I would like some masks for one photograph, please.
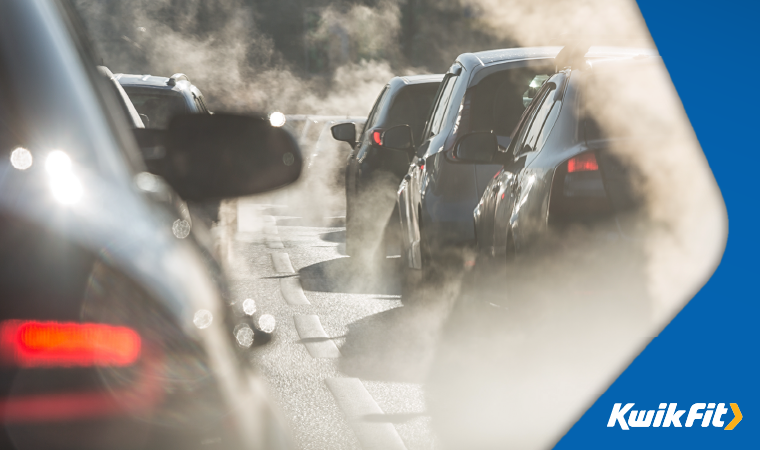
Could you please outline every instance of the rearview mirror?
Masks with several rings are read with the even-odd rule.
[[[164,147],[160,157],[146,160],[149,170],[165,179],[184,200],[201,201],[250,195],[282,187],[297,180],[301,172],[302,158],[297,144],[290,134],[282,128],[274,127],[265,118],[228,114],[184,114],[173,117],[166,131],[150,130],[135,130],[135,135],[144,153],[147,149]]]
[[[466,163],[485,164],[491,164],[495,155],[498,150],[498,144],[497,137],[491,132],[474,132],[465,135],[459,139],[455,146],[454,157],[455,161]]]
[[[386,148],[402,150],[413,149],[413,137],[411,127],[408,125],[397,125],[383,132],[381,138],[381,145]]]
[[[331,131],[332,135],[335,140],[347,142],[353,146],[356,141],[356,129],[354,123],[341,123],[335,125],[331,127]]]

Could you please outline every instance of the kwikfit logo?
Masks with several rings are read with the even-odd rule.
[[[629,403],[624,406],[620,403],[615,403],[608,422],[607,427],[614,427],[617,423],[622,430],[629,430],[629,427],[635,428],[652,427],[692,427],[696,421],[703,427],[725,427],[723,417],[728,411],[724,403],[708,403],[696,403],[691,406],[682,426],[681,420],[686,410],[677,410],[677,403],[660,403],[658,410],[633,410],[635,403]],[[743,419],[737,403],[729,403],[734,417],[724,429],[731,430]]]

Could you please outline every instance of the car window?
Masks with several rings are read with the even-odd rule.
[[[521,144],[516,153],[516,155],[539,150],[539,138],[546,123],[554,104],[555,93],[557,92],[555,84],[550,84],[542,95],[536,107],[530,124],[526,129]]]
[[[507,151],[516,155],[520,153],[519,150],[520,149],[534,117],[538,106],[536,103],[540,103],[540,100],[534,100],[525,111],[519,121],[517,127],[513,132],[511,138],[511,143]],[[536,96],[537,97],[542,98],[546,91],[543,87]]]
[[[377,99],[370,113],[362,131],[360,142],[367,138],[367,131],[369,130],[374,126],[379,114],[379,112],[382,108],[386,99],[389,88],[387,85],[380,94]]]
[[[441,93],[435,106],[435,109],[432,115],[429,131],[429,136],[437,135],[440,132],[443,120],[457,77],[452,75],[445,78],[443,86],[441,89]]]
[[[543,84],[550,76],[549,74],[538,74],[532,79],[523,95],[523,101],[524,107],[527,107],[531,102],[542,86]]]
[[[404,124],[411,126],[415,144],[419,143],[425,123],[439,85],[438,83],[427,83],[425,84],[411,85],[403,88],[395,97],[390,107],[387,117],[387,122],[382,125],[387,128]]]
[[[469,87],[462,103],[459,124],[464,133],[475,131],[492,131],[498,136],[510,136],[527,106],[540,89],[543,83],[549,76],[546,71],[550,68],[533,66],[502,70],[487,76],[473,86]]]
[[[149,120],[148,128],[154,128],[163,129],[167,127],[171,118],[176,114],[189,112],[187,105],[182,95],[171,91],[164,91],[156,89],[137,89],[125,87],[126,90],[133,104],[139,113],[147,116]]]
[[[534,151],[540,151],[543,147],[555,124],[562,106],[562,100],[551,101],[551,107],[545,121],[537,138]],[[552,96],[554,99],[557,90],[552,90]]]

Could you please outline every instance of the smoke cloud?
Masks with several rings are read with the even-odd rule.
[[[727,215],[720,193],[665,66],[655,62],[627,72],[609,71],[586,99],[586,107],[603,131],[610,136],[645,136],[641,141],[620,140],[609,149],[638,175],[636,189],[643,199],[643,208],[624,225],[643,230],[629,241],[610,243],[596,238],[600,229],[578,228],[544,236],[541,245],[493,274],[469,269],[472,258],[466,251],[451,259],[461,264],[436,267],[425,281],[435,288],[406,290],[404,297],[424,298],[397,318],[390,358],[395,361],[425,361],[411,373],[400,368],[403,380],[428,378],[429,409],[444,448],[546,448],[552,446],[646,345],[664,327],[708,279],[720,261],[727,237]],[[383,86],[395,75],[445,70],[459,53],[508,46],[562,45],[580,43],[654,48],[654,44],[634,0],[447,0],[432,6],[430,1],[336,2],[297,10],[303,17],[289,22],[299,39],[299,52],[283,52],[282,39],[263,30],[263,18],[252,2],[241,0],[187,0],[178,8],[173,0],[103,2],[95,0],[76,0],[105,63],[115,72],[165,75],[183,71],[204,93],[212,111],[282,111],[288,114],[366,115]],[[329,206],[311,201],[299,203],[290,195],[293,215],[333,214],[340,205],[343,187],[329,169],[322,175],[306,177],[298,188],[329,199]],[[349,336],[343,370],[363,376],[388,369],[362,358]],[[369,266],[351,268],[357,281],[385,269]],[[433,11],[427,17],[414,16],[425,6]],[[315,144],[336,153],[320,136]],[[391,213],[379,213],[380,229]],[[403,346],[414,341],[414,355]],[[305,63],[298,64],[292,55],[301,55]]]

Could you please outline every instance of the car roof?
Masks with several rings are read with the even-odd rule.
[[[181,91],[192,88],[192,84],[188,81],[184,80],[178,80],[174,86],[168,84],[170,78],[145,74],[130,74],[118,73],[113,76],[122,86],[135,87],[141,87],[156,88],[177,91]]]
[[[467,70],[471,70],[478,66],[486,66],[520,60],[554,58],[564,48],[560,46],[553,47],[530,47],[492,50],[473,53],[465,53],[458,56],[457,61]],[[589,58],[601,58],[623,56],[632,56],[641,55],[658,56],[657,49],[647,48],[603,46],[591,46],[586,56]]]
[[[438,85],[442,80],[445,74],[428,74],[426,75],[398,76],[391,79],[388,83],[391,93],[394,95],[403,88],[407,86],[419,86],[427,84]]]
[[[407,84],[415,84],[434,83],[438,83],[442,81],[444,74],[425,74],[421,75],[414,75],[398,77]]]
[[[525,47],[521,48],[501,49],[484,51],[472,53],[465,53],[458,56],[457,60],[465,69],[469,70],[478,66],[486,66],[505,62],[529,59],[554,58],[563,47]]]

